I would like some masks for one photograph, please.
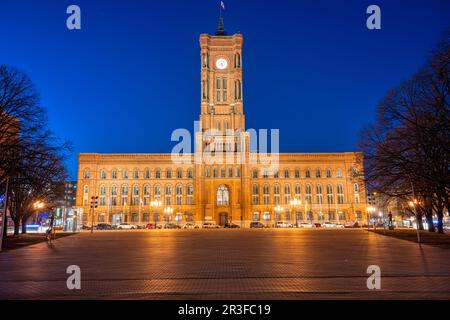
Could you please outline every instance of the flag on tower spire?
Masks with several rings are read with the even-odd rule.
[[[224,24],[222,14],[222,10],[225,10],[225,5],[223,1],[220,1],[220,10],[219,19],[218,28],[216,32],[216,35],[227,35],[227,34],[224,28]]]

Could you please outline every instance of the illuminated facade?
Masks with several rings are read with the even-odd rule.
[[[169,222],[182,224],[191,221],[199,225],[206,221],[212,221],[222,225],[229,221],[247,228],[253,220],[273,227],[279,220],[294,224],[304,222],[337,222],[342,224],[349,221],[366,222],[366,201],[364,185],[360,184],[357,177],[363,173],[361,153],[279,153],[277,165],[268,165],[258,161],[259,153],[250,152],[250,134],[246,133],[243,103],[243,67],[242,58],[243,36],[239,34],[228,36],[223,29],[221,20],[216,35],[201,34],[200,38],[201,60],[201,85],[200,130],[195,135],[196,151],[183,163],[174,162],[171,154],[79,154],[77,207],[82,209],[84,222],[91,222],[90,202],[92,196],[98,196],[98,206],[95,210],[94,222],[126,222],[143,225],[150,223],[163,224]],[[223,164],[212,164],[201,158],[204,152],[211,152],[216,155],[226,153],[229,159]]]

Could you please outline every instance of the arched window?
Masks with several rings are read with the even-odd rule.
[[[263,168],[263,178],[268,178],[269,177],[269,173],[267,168]]]
[[[187,177],[188,179],[192,179],[193,177],[193,172],[192,168],[189,168],[187,172]]]
[[[220,134],[221,130],[221,124],[220,120],[216,120],[215,123],[216,134]]]
[[[101,206],[105,206],[106,204],[106,187],[105,185],[101,185],[100,187],[99,194],[100,195],[99,198],[99,205]]]
[[[267,185],[266,183],[263,187],[263,201],[265,205],[269,204],[270,202],[270,191],[268,183]]]
[[[284,189],[284,202],[285,204],[289,204],[291,199],[291,188],[289,184],[285,184]]]
[[[218,177],[218,168],[214,168],[213,173],[213,177],[216,178]]]
[[[295,187],[294,194],[295,192],[295,199],[301,200],[301,186],[300,184],[296,184]]]
[[[89,201],[89,186],[87,185],[86,184],[83,188],[83,203],[84,205],[88,205]]]
[[[183,177],[183,173],[182,168],[177,168],[177,179],[182,179]]]
[[[169,167],[167,170],[166,168],[166,177],[167,179],[171,179],[172,177],[172,171]]]
[[[128,179],[129,175],[128,176],[128,171],[129,170],[125,169],[123,171],[123,179]]]
[[[238,166],[235,170],[235,177],[240,177],[240,169]]]
[[[310,178],[310,169],[306,169],[305,173],[305,177],[308,178]]]
[[[274,203],[278,205],[281,201],[280,200],[280,186],[277,184],[275,184],[273,188],[274,188]]]
[[[116,185],[112,185],[111,188],[111,206],[116,206],[117,204],[117,198],[118,190]]]
[[[252,172],[252,176],[254,179],[258,178],[258,169],[253,169]]]
[[[205,168],[205,176],[209,178],[211,175],[210,168],[208,167],[209,168]]]
[[[229,123],[226,119],[224,122],[224,133],[227,134],[227,132],[230,128]]]
[[[147,167],[145,170],[145,179],[150,179],[150,171]]]
[[[338,184],[337,187],[337,194],[338,204],[343,204],[344,202],[344,195],[343,188],[342,184]]]
[[[318,167],[315,171],[315,177],[317,178],[321,178],[321,171]]]
[[[84,179],[89,179],[90,177],[90,170],[89,169],[85,169],[84,172]]]
[[[155,177],[156,179],[160,179],[161,177],[161,171],[158,167],[155,171]]]
[[[327,187],[327,203],[329,204],[333,204],[334,202],[333,190],[333,186],[330,184],[328,184]]]
[[[133,187],[132,194],[132,205],[134,205],[135,206],[140,204],[139,193],[139,187],[138,185],[134,185]]]
[[[216,198],[217,202],[217,205],[229,205],[229,191],[227,187],[223,185],[221,185],[217,190],[217,194]]]
[[[326,170],[326,176],[327,178],[331,178],[331,170],[332,169],[328,168]]]
[[[159,185],[155,185],[154,188],[154,194],[155,200],[160,200],[161,198],[161,186]]]
[[[170,185],[166,185],[165,188],[165,204],[167,205],[171,205],[172,203],[172,186]]]
[[[238,53],[236,53],[235,56],[235,68],[241,68],[241,55]]]
[[[253,205],[259,205],[259,188],[258,184],[254,184],[252,188],[252,201]]]
[[[113,169],[111,173],[112,180],[113,179],[117,179],[117,170],[115,169]]]
[[[187,205],[192,205],[193,203],[194,189],[192,185],[188,185],[187,188]]]
[[[358,174],[358,169],[355,167],[352,168],[352,173],[355,178]]]
[[[300,178],[300,172],[298,168],[296,168],[294,172],[295,179],[296,178]]]
[[[342,178],[342,171],[339,167],[338,169],[337,167],[336,174],[338,178]]]
[[[144,196],[144,205],[149,205],[150,203],[150,196],[151,190],[150,185],[145,185],[144,188],[144,192],[143,190]]]
[[[180,184],[179,183],[176,187],[176,205],[182,205],[183,186]]]
[[[276,168],[275,167],[274,172],[273,174],[274,178],[279,178],[279,170],[280,169]]]
[[[133,174],[133,178],[135,179],[139,179],[139,170],[135,169],[137,170],[134,170]]]
[[[290,174],[289,169],[285,168],[287,169],[284,169],[284,178],[289,178],[290,176]]]
[[[360,203],[360,198],[359,193],[360,189],[358,184],[356,182],[354,185],[354,195],[355,203],[358,204]]]
[[[319,204],[323,204],[323,197],[322,190],[322,186],[321,184],[317,184],[316,187],[316,195],[317,203]]]
[[[235,100],[242,100],[242,84],[240,80],[236,80],[235,83]]]
[[[101,173],[101,179],[104,180],[107,178],[107,175],[105,170],[102,170]]]
[[[128,187],[127,185],[123,185],[122,187],[121,196],[121,205],[124,206],[128,204]]]
[[[312,191],[311,184],[306,184],[305,189],[305,200],[306,204],[311,204],[312,202]]]

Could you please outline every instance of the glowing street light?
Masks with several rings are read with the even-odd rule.
[[[291,210],[291,212],[293,207],[295,209],[296,207],[301,205],[302,203],[300,199],[295,198],[290,201]],[[296,225],[297,229],[298,227],[298,221],[296,212],[294,210]]]

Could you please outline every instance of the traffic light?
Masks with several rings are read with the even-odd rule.
[[[98,196],[92,196],[91,199],[90,208],[93,209],[97,208],[98,206]]]

